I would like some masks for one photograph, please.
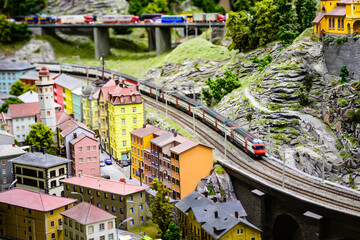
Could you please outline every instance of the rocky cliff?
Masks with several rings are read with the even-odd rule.
[[[322,173],[321,167],[323,159],[325,163],[325,178],[355,188],[360,187],[359,166],[360,162],[359,145],[360,126],[349,119],[349,112],[356,110],[360,107],[359,92],[354,86],[354,81],[348,84],[340,85],[338,75],[328,69],[332,69],[331,62],[326,59],[326,49],[321,42],[315,42],[308,38],[304,38],[285,48],[280,44],[275,43],[246,54],[240,53],[235,57],[221,61],[210,61],[202,59],[189,60],[179,64],[167,63],[161,67],[149,70],[146,76],[149,81],[155,80],[165,86],[177,86],[177,90],[185,90],[194,87],[199,90],[205,86],[205,81],[208,77],[215,78],[223,75],[224,70],[228,69],[237,74],[242,82],[242,87],[225,96],[219,104],[212,107],[217,111],[230,119],[234,119],[237,124],[263,139],[266,143],[270,159],[279,160],[286,157],[286,164],[312,175],[320,177]],[[258,64],[251,60],[256,55],[259,59],[269,54],[272,58],[271,63],[264,69],[259,69]],[[250,114],[251,118],[250,123],[245,117]],[[348,49],[353,46],[349,44]]]

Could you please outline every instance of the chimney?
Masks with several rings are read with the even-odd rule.
[[[238,211],[235,211],[235,218],[239,218],[239,216]]]
[[[203,195],[205,196],[206,199],[208,196],[208,192],[206,191],[204,193],[203,191]]]
[[[217,197],[215,195],[213,198],[213,202],[216,203],[217,201]]]
[[[175,130],[174,134],[174,137],[177,137],[177,132]]]
[[[143,128],[146,128],[146,124],[143,124]]]
[[[12,146],[15,147],[15,143],[13,143]]]
[[[218,211],[216,211],[214,212],[215,218],[218,218]]]
[[[43,154],[46,154],[47,152],[47,147],[43,147],[42,150],[43,148]]]
[[[115,84],[118,85],[119,85],[119,81],[120,82],[118,78],[115,79]]]
[[[77,137],[77,133],[73,133],[73,139],[76,139]]]

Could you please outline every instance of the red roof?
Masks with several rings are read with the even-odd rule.
[[[102,191],[121,195],[123,196],[143,191],[149,187],[145,187],[137,185],[122,183],[115,181],[89,176],[82,175],[81,177],[73,177],[60,180],[60,182],[67,183],[75,185],[89,188]]]
[[[64,137],[71,133],[73,131],[78,128],[81,128],[89,132],[94,134],[94,132],[90,129],[83,123],[75,120],[74,119],[70,119],[70,120],[63,123],[57,126],[62,130],[60,133],[62,137]]]
[[[154,126],[148,124],[144,126],[146,127],[145,128],[143,127],[137,129],[132,131],[133,132],[129,132],[135,136],[143,138],[144,137],[159,131],[160,129]]]
[[[85,225],[104,221],[117,218],[113,215],[104,210],[101,209],[93,205],[86,202],[81,202],[73,207],[61,213],[61,215],[65,216],[72,219],[81,224]]]
[[[70,141],[70,145],[71,144],[73,145],[85,138],[89,138],[93,140],[94,141],[98,142],[98,140],[83,133],[80,134],[80,135]]]
[[[38,102],[34,102],[32,103],[27,103],[11,104],[9,105],[8,112],[7,112],[10,117],[15,118],[23,117],[34,116],[38,113],[40,113],[39,107],[39,103]]]
[[[346,6],[339,6],[335,8],[329,12],[324,15],[328,16],[345,16],[346,14]]]
[[[56,111],[55,113],[56,117],[56,124],[59,125],[65,122],[70,120],[71,118],[72,117],[65,112],[63,111],[58,112],[60,111]]]
[[[77,199],[65,198],[32,191],[18,188],[16,188],[6,191],[0,193],[0,202],[3,203],[34,210],[38,211],[45,212],[51,211],[75,202],[77,201]]]
[[[139,91],[138,91],[136,86],[126,86],[122,87],[119,85],[113,89],[113,91],[108,91],[109,97],[110,98],[104,98],[106,99],[110,102],[114,104],[124,104],[141,103],[141,96]],[[124,98],[124,102],[121,102],[120,99],[122,97]],[[133,101],[132,102],[132,97],[135,96],[135,100]]]

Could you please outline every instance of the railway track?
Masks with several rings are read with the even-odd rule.
[[[355,216],[360,217],[360,193],[355,191],[338,186],[332,185],[323,185],[320,180],[310,177],[288,168],[286,170],[285,188],[282,188],[282,166],[278,163],[274,161],[264,159],[257,161],[253,159],[233,145],[233,151],[228,148],[226,158],[230,161],[222,163],[245,172],[255,180],[274,189],[316,205],[320,205],[326,208],[347,213]],[[220,153],[225,154],[223,137],[220,138],[208,133],[215,132],[210,128],[202,124],[197,124],[196,132],[202,140],[206,139],[206,142],[213,147]],[[193,126],[192,117],[171,107],[168,107],[168,115],[191,130]],[[158,109],[165,113],[165,106],[162,104],[156,104],[154,98],[146,97],[148,105]],[[228,141],[228,145],[232,144]]]

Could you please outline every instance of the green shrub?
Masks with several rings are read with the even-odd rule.
[[[338,104],[339,102],[341,106],[345,106],[348,105],[348,101],[342,98],[339,98],[338,100]]]
[[[225,169],[220,165],[217,165],[215,169],[215,172],[220,175],[221,175],[225,173]]]
[[[267,55],[263,58],[258,58],[257,54],[256,56],[255,54],[254,56],[249,58],[249,60],[250,60],[254,63],[258,63],[258,65],[257,70],[259,71],[263,71],[266,67],[268,65],[272,62],[272,57],[269,55]]]
[[[341,77],[340,82],[342,84],[346,83],[349,81],[347,80],[349,79],[345,78],[349,76],[349,72],[346,66],[342,66],[341,70],[340,68],[340,72],[339,76]]]
[[[348,114],[347,112],[347,116],[348,116],[350,121],[356,124],[360,123],[360,111],[358,110],[349,110]]]
[[[9,22],[4,15],[0,14],[0,43],[6,44],[24,41],[30,39],[32,33],[27,24],[17,24],[13,22]]]

